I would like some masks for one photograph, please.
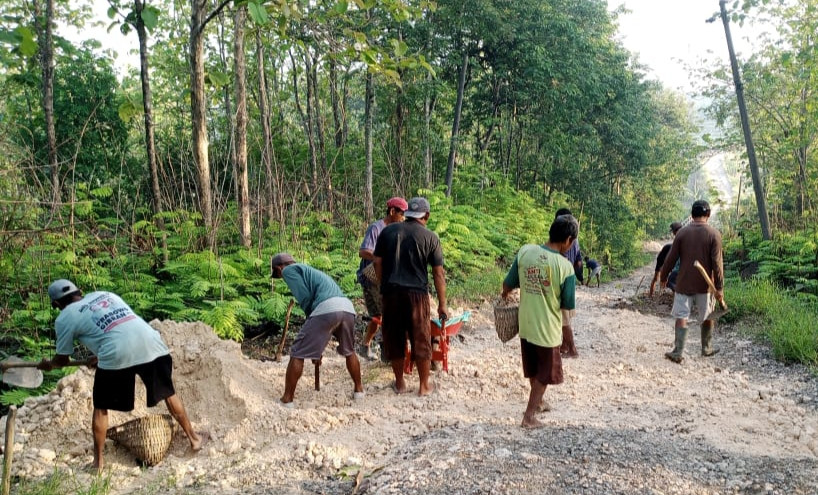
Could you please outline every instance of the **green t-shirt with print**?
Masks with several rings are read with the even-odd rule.
[[[573,266],[563,255],[556,251],[540,245],[527,244],[520,249],[504,281],[508,287],[520,289],[519,324],[519,337],[529,342],[544,347],[556,347],[562,344],[562,318],[561,309],[570,310],[575,308],[575,296],[576,278]]]

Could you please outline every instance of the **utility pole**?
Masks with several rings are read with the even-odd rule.
[[[763,239],[771,241],[771,236],[765,196],[756,158],[743,92],[743,86],[740,78],[739,69],[734,50],[729,25],[729,21],[725,5],[727,0],[719,0],[721,18],[724,26],[736,94],[740,117],[751,173]],[[715,20],[711,17],[710,21]]]

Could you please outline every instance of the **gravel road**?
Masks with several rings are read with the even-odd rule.
[[[390,389],[391,371],[385,364],[362,362],[367,398],[355,403],[343,359],[330,351],[325,354],[320,392],[313,391],[311,366],[307,366],[296,393],[296,408],[291,410],[278,406],[286,363],[262,362],[244,357],[238,344],[218,341],[204,324],[152,322],[172,348],[178,392],[197,428],[209,430],[213,439],[197,456],[188,455],[184,438],[177,434],[166,460],[154,468],[137,468],[128,450],[112,443],[105,450],[114,493],[234,493],[507,494],[530,493],[602,494],[818,494],[818,379],[802,366],[786,366],[773,360],[768,347],[743,335],[740,326],[717,328],[715,343],[723,350],[712,358],[701,358],[697,326],[692,325],[684,362],[680,366],[663,358],[673,341],[668,294],[653,301],[642,297],[653,272],[646,266],[627,279],[578,290],[578,310],[574,325],[580,358],[564,361],[566,383],[548,388],[546,398],[553,408],[539,417],[547,427],[527,431],[519,426],[529,387],[521,372],[517,338],[503,346],[495,336],[490,305],[458,309],[472,311],[471,321],[452,342],[450,373],[436,372],[437,391],[431,397],[397,396]],[[81,484],[91,483],[82,466],[90,460],[90,373],[82,370],[62,381],[57,391],[21,408],[15,474],[28,481],[64,469]],[[112,415],[112,425],[149,412],[165,412],[161,406],[154,411],[140,408],[131,415]],[[414,392],[418,382],[413,375],[408,382]]]

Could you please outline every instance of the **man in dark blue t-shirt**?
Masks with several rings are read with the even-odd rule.
[[[659,280],[660,272],[668,253],[669,253],[672,246],[672,242],[664,245],[657,257],[654,277],[651,283],[649,291],[650,298],[654,296],[655,288],[656,284]],[[675,282],[679,269],[678,264],[669,275],[667,287],[674,291],[675,288]],[[670,224],[670,233],[674,238],[683,225],[679,222],[674,222]]]

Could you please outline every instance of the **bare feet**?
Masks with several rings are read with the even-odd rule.
[[[391,385],[392,390],[397,394],[400,395],[407,393],[408,391],[406,387],[405,382],[403,385],[399,387],[395,381]]]
[[[421,386],[418,393],[419,396],[424,396],[429,395],[435,392],[436,388],[435,384],[430,384],[426,386]]]
[[[546,425],[533,417],[527,418],[525,415],[520,425],[524,428],[529,429],[540,428]]]
[[[575,348],[573,351],[561,351],[562,356],[566,358],[572,358],[570,359],[578,358],[579,356],[578,352]]]
[[[95,460],[91,463],[87,464],[83,469],[83,470],[93,474],[97,475],[101,474],[104,468],[104,462],[101,460]]]
[[[210,438],[209,432],[201,431],[203,432],[194,432],[194,437],[190,439],[190,444],[192,452],[198,452],[207,443]]]

